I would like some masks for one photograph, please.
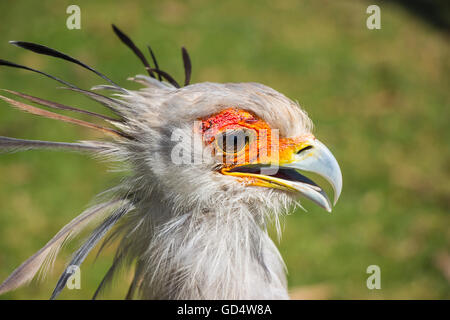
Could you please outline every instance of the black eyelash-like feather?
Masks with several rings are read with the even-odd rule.
[[[151,56],[156,69],[159,69],[159,64],[158,66],[157,60],[153,52],[153,51],[149,45],[147,46]],[[161,81],[162,81],[161,75],[160,74],[156,74],[158,75],[158,80]]]
[[[144,65],[149,74],[153,78],[155,78],[154,73],[156,73],[160,82],[163,78],[177,88],[181,88],[179,84],[171,75],[164,71],[160,70],[160,69],[153,51],[149,45],[147,46],[153,62],[156,68],[152,68],[140,49],[136,46],[132,40],[116,26],[112,24],[113,31],[125,45],[131,49],[134,53],[141,61]],[[192,69],[191,61],[188,53],[186,49],[182,46],[182,57],[184,66],[185,74],[185,79],[184,86],[189,85],[191,77],[191,73]]]
[[[100,131],[114,136],[119,136],[124,138],[131,139],[128,135],[120,131],[106,127],[100,126],[96,124],[81,120],[73,118],[63,115],[52,112],[20,102],[0,95],[0,99],[8,103],[12,106],[20,110],[42,117],[61,121]]]
[[[117,222],[121,218],[126,214],[133,209],[133,205],[128,203],[122,206],[117,209],[96,228],[88,239],[77,251],[66,269],[61,276],[54,290],[50,299],[55,300],[64,288],[71,274],[69,271],[69,267],[74,266],[80,266],[83,262],[89,253],[96,245],[105,235]]]
[[[113,136],[122,139],[134,140],[136,138],[126,133],[126,125],[128,112],[133,112],[133,103],[102,95],[79,87],[42,71],[29,67],[0,59],[0,66],[12,67],[34,72],[63,84],[65,89],[81,93],[112,110],[119,119],[112,118],[101,114],[61,104],[19,92],[5,89],[0,89],[13,95],[15,99],[24,99],[38,105],[53,109],[71,111],[95,117],[115,125],[117,129],[92,123],[53,112],[46,109],[31,105],[0,95],[0,99],[20,110],[42,117],[61,121],[96,130]],[[112,209],[121,203],[93,232],[89,238],[77,251],[69,265],[80,266],[89,253],[120,219],[134,209],[135,202],[139,200],[133,194],[129,194],[126,198],[102,204],[83,213],[63,228],[50,242],[12,273],[10,277],[0,284],[0,294],[16,288],[32,279],[36,274],[45,259],[59,249],[67,237],[78,232],[83,224],[90,221],[104,211]],[[0,152],[11,152],[34,149],[46,149],[100,152],[110,150],[109,145],[93,142],[83,142],[73,143],[18,139],[0,136]],[[110,84],[91,88],[91,90],[102,89],[113,90],[119,96],[124,96],[131,93],[114,82],[103,74],[82,62],[66,54],[43,45],[21,41],[10,41],[11,44],[36,53],[68,61],[78,65],[94,73]],[[176,88],[180,88],[180,84],[167,72],[160,70],[157,60],[150,46],[147,46],[155,68],[153,68],[142,52],[129,37],[113,24],[112,28],[115,33],[124,44],[131,49],[144,65],[150,77],[161,81],[165,80]],[[117,255],[112,266],[101,283],[94,295],[94,299],[110,279],[126,257],[121,255]],[[181,47],[184,70],[184,85],[188,86],[191,80],[192,66],[190,58],[186,49]],[[53,292],[51,299],[56,298],[64,287],[70,275],[67,268],[60,278]],[[131,298],[140,281],[140,272],[136,272],[126,298]],[[137,269],[143,268],[138,262]]]
[[[58,78],[54,76],[48,74],[39,70],[38,70],[25,66],[14,63],[1,59],[0,60],[0,65],[16,68],[18,68],[38,73],[54,80],[72,88],[76,88],[76,86]]]
[[[180,88],[180,86],[176,80],[166,72],[163,71],[158,69],[151,69],[151,70],[160,75],[164,78],[175,87],[178,88]]]
[[[10,41],[9,43],[22,48],[36,53],[54,57],[58,58],[74,63],[83,67],[84,68],[93,72],[105,80],[109,82],[118,88],[122,88],[110,79],[98,71],[94,69],[82,62],[68,55],[51,48],[47,47],[43,45],[27,42],[19,41]]]
[[[147,60],[141,51],[134,43],[131,39],[118,28],[113,24],[112,23],[112,27],[114,32],[125,45],[130,48],[141,61],[143,63],[149,74],[152,78],[156,78],[151,70],[151,67]]]
[[[185,81],[184,85],[186,86],[189,85],[191,76],[191,72],[192,68],[191,61],[189,55],[187,51],[183,46],[182,48],[182,55],[185,72]]]

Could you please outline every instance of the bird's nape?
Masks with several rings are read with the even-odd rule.
[[[0,65],[21,69],[42,75],[64,85],[64,89],[84,95],[112,111],[113,117],[58,103],[17,91],[2,89],[5,93],[29,102],[29,104],[1,95],[1,99],[17,109],[36,115],[73,124],[102,132],[106,139],[97,141],[57,142],[0,137],[0,151],[8,152],[35,149],[67,150],[85,152],[126,165],[126,175],[120,185],[104,193],[106,200],[86,210],[63,228],[45,246],[16,269],[0,286],[0,294],[13,290],[31,281],[39,271],[45,272],[65,242],[88,226],[97,224],[93,232],[75,253],[61,276],[51,297],[55,300],[65,286],[74,266],[79,267],[94,247],[103,240],[100,251],[114,240],[119,242],[114,261],[94,295],[98,296],[124,264],[134,266],[134,276],[126,298],[167,299],[288,299],[284,263],[267,232],[267,224],[274,221],[279,227],[279,216],[297,204],[298,196],[307,198],[329,211],[338,199],[342,188],[342,178],[338,163],[329,150],[313,136],[311,120],[297,104],[278,92],[261,84],[251,83],[228,84],[206,83],[191,84],[191,61],[185,47],[181,50],[184,69],[184,87],[165,71],[161,70],[152,49],[148,46],[149,60],[130,38],[113,24],[113,31],[144,65],[149,76],[138,75],[131,79],[145,86],[137,91],[127,90],[97,70],[66,54],[43,45],[19,41],[10,42],[26,50],[71,62],[95,74],[109,83],[86,90],[39,70],[0,59]],[[301,173],[311,172],[322,176],[332,185],[335,197],[333,205],[321,187]],[[91,117],[92,122],[56,113],[56,111],[67,111]],[[98,90],[112,91],[112,96],[98,94]],[[200,141],[201,150],[197,150],[195,141]],[[200,155],[201,162],[194,160]]]

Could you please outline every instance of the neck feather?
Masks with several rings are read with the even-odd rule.
[[[138,232],[135,226],[133,233],[129,232],[128,239],[142,242],[140,253],[134,255],[139,258],[133,285],[138,287],[142,297],[146,299],[288,299],[284,264],[276,247],[259,221],[263,221],[259,214],[247,206],[193,209],[190,213],[175,215],[159,201],[142,208],[137,220],[140,226]],[[153,208],[150,215],[146,208]],[[152,223],[144,220],[152,219]]]

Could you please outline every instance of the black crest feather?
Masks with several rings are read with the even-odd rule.
[[[35,69],[25,66],[14,63],[1,59],[0,60],[0,65],[27,70],[30,71],[37,73],[38,73],[54,80],[72,88],[76,88],[76,86],[58,78],[54,76],[48,74],[39,70]]]
[[[134,43],[131,39],[118,28],[113,24],[112,23],[112,27],[114,32],[124,44],[130,48],[141,61],[144,65],[148,72],[151,77],[155,78],[155,77],[147,60],[141,51]]]
[[[77,108],[46,100],[41,98],[36,97],[23,93],[5,89],[0,89],[7,92],[20,97],[28,100],[38,104],[44,106],[55,109],[71,111],[88,115],[93,116],[100,119],[110,121],[117,121],[119,120],[104,115]]]
[[[185,72],[185,81],[184,85],[186,86],[189,85],[190,81],[192,68],[191,61],[189,55],[187,51],[183,46],[182,49],[182,55]]]
[[[58,58],[71,62],[81,66],[84,68],[89,70],[93,72],[116,87],[122,88],[110,79],[98,71],[94,69],[82,62],[68,55],[51,48],[47,47],[43,45],[27,42],[21,41],[10,41],[9,43],[22,48],[36,53],[41,54]]]
[[[159,69],[159,66],[156,58],[153,51],[149,45],[147,46],[151,56],[156,69]],[[161,81],[162,81],[161,75],[160,74],[156,74],[158,75],[158,80]]]

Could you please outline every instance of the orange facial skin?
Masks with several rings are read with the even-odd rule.
[[[294,154],[300,150],[308,146],[308,141],[314,138],[311,134],[293,138],[284,138],[278,137],[278,131],[273,129],[265,122],[254,115],[247,111],[233,108],[228,108],[213,116],[202,120],[202,130],[203,138],[206,144],[210,144],[214,142],[218,135],[228,130],[244,129],[251,132],[254,138],[249,141],[242,150],[240,150],[235,153],[227,153],[215,148],[215,153],[223,156],[223,165],[222,172],[227,171],[234,167],[249,164],[273,164],[280,165],[292,161]]]

